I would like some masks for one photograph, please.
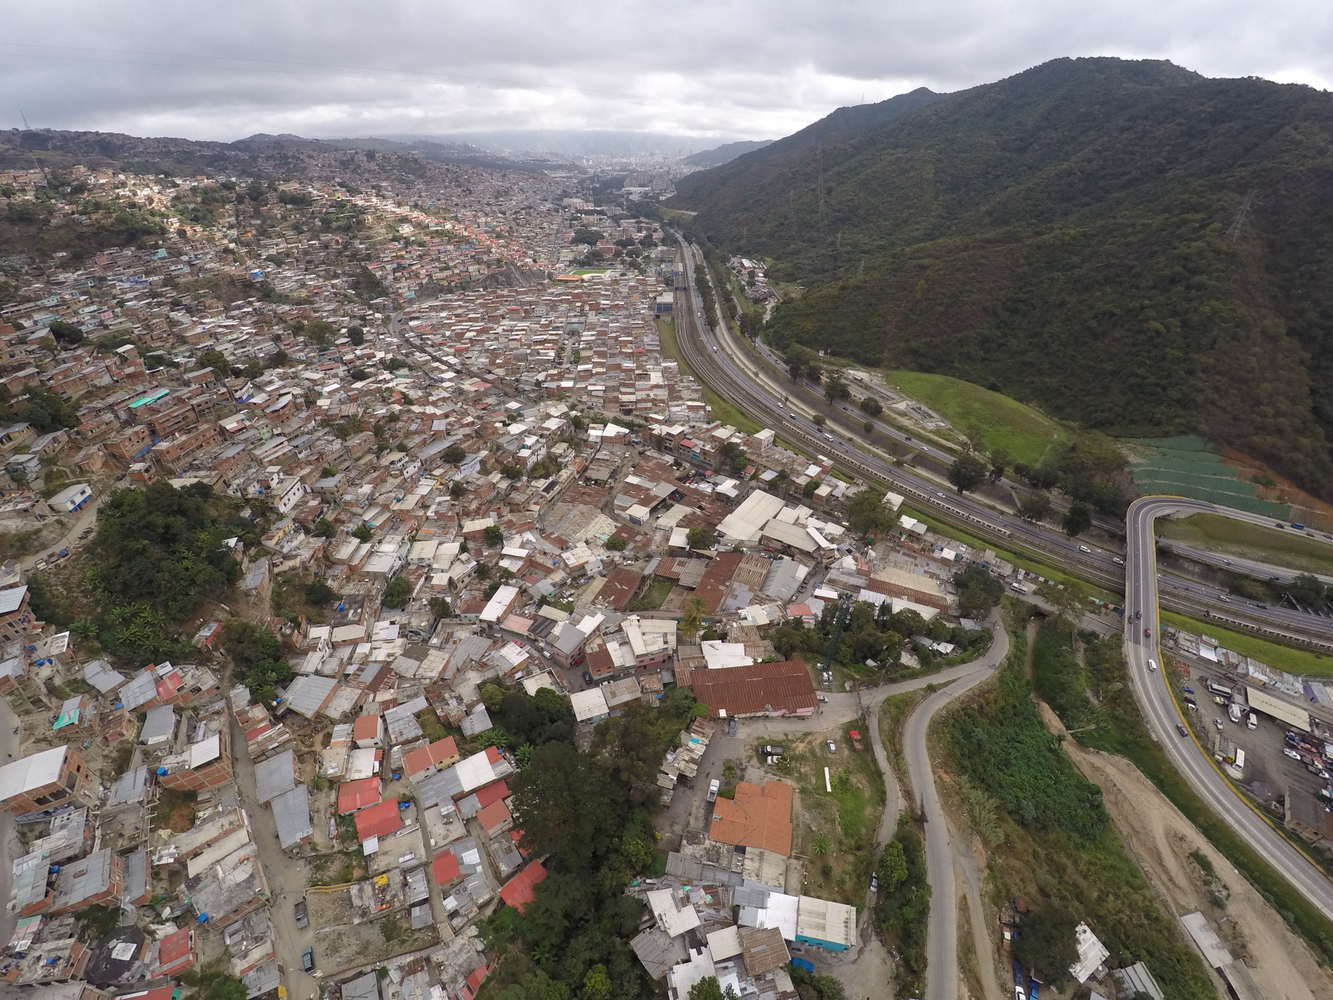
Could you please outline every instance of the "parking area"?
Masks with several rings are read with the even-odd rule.
[[[1248,726],[1249,712],[1241,714],[1240,722],[1231,721],[1227,706],[1217,704],[1207,688],[1209,674],[1196,669],[1180,685],[1180,694],[1192,728],[1203,745],[1212,748],[1215,735],[1221,734],[1231,745],[1233,758],[1235,747],[1244,751],[1244,767],[1239,776],[1229,767],[1230,776],[1236,779],[1256,801],[1270,806],[1276,816],[1282,816],[1284,794],[1316,796],[1329,782],[1318,774],[1326,763],[1322,757],[1323,739],[1296,731],[1287,723],[1254,711],[1255,729]],[[1310,749],[1299,749],[1287,739],[1287,732],[1294,732]],[[1222,677],[1212,677],[1218,682],[1231,686],[1235,683]],[[1198,708],[1189,709],[1184,699],[1192,700]]]

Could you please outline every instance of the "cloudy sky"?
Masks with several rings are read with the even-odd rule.
[[[545,0],[382,0],[234,0],[225,4],[113,0],[0,0],[0,127],[21,127],[20,109],[33,126],[228,140],[259,132],[320,136],[431,134],[504,128],[637,129],[699,137],[762,138],[788,134],[842,105],[877,101],[920,86],[946,92],[994,80],[1055,57],[1083,55],[1165,58],[1209,76],[1251,76],[1333,88],[1333,4],[1328,0],[897,0],[711,0],[572,2]]]

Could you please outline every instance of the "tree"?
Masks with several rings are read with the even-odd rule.
[[[953,581],[958,591],[959,599],[959,611],[962,616],[973,618],[983,617],[1000,602],[1005,590],[1002,582],[981,566],[972,564],[953,576]]]
[[[873,489],[863,489],[854,495],[848,503],[848,526],[855,535],[864,536],[876,531],[885,530],[893,524],[893,514]]]
[[[1072,629],[1076,629],[1083,613],[1088,607],[1088,594],[1082,585],[1071,579],[1061,586],[1051,582],[1040,584],[1036,590],[1036,594],[1053,608],[1056,624]]]
[[[1018,513],[1022,519],[1035,523],[1040,521],[1050,512],[1051,502],[1049,494],[1042,491],[1038,491],[1024,497],[1019,504]]]
[[[1051,985],[1056,988],[1067,979],[1069,966],[1078,960],[1078,951],[1075,938],[1075,920],[1069,915],[1053,906],[1032,911],[1023,922],[1021,934],[1014,940],[1014,956],[1026,967],[1040,969],[1051,976]]]
[[[1326,589],[1323,583],[1316,577],[1307,573],[1302,573],[1293,578],[1285,587],[1286,594],[1299,603],[1310,606],[1314,606],[1322,603],[1326,595]]]
[[[907,864],[902,843],[896,838],[890,840],[875,869],[880,882],[879,891],[884,894],[890,893],[907,878],[908,873]]]
[[[503,530],[497,525],[488,525],[483,532],[483,536],[484,544],[489,547],[495,547],[503,544]]]
[[[813,497],[821,485],[821,480],[814,478],[810,478],[805,484],[802,489],[802,498],[809,499]]]
[[[440,618],[452,618],[454,613],[450,602],[444,597],[437,596],[430,599],[429,604],[430,609],[433,615]]]
[[[412,586],[409,580],[402,576],[398,576],[388,583],[383,594],[382,604],[387,607],[399,608],[404,606],[412,593]]]
[[[359,326],[350,326],[347,331],[347,335],[350,342],[355,346],[360,346],[364,344],[365,337],[363,329]]]
[[[624,791],[616,786],[609,772],[589,756],[579,752],[570,742],[553,741],[536,748],[529,767],[519,772],[510,781],[517,813],[523,816],[523,847],[538,856],[550,853],[558,854],[567,870],[590,873],[612,849],[624,825],[627,803]]]
[[[66,346],[77,346],[84,338],[84,333],[79,327],[69,322],[57,319],[48,323],[48,329],[59,344]]]
[[[990,466],[989,477],[992,482],[998,482],[1003,478],[1009,458],[1007,450],[1002,447],[995,447],[990,452]]]
[[[824,381],[826,401],[831,405],[834,401],[846,399],[850,396],[850,392],[845,382],[845,378],[841,370],[833,369]]]
[[[690,549],[697,550],[710,550],[716,547],[717,540],[714,534],[701,527],[693,527],[687,533],[687,543]]]
[[[583,992],[586,1000],[610,1000],[612,993],[612,985],[606,967],[599,963],[588,970],[583,980]]]
[[[733,988],[729,985],[724,992],[716,976],[710,976],[702,979],[690,987],[688,994],[688,1000],[736,1000],[737,996]]]
[[[816,414],[811,418],[813,424],[821,429],[827,425],[827,417],[822,413],[820,414]]]
[[[626,540],[621,537],[611,537],[605,543],[605,548],[610,551],[618,552],[626,550],[627,545]]]
[[[360,382],[368,380],[371,377],[369,372],[365,369],[360,367],[356,367],[351,369],[348,374],[351,379],[355,382]]]
[[[874,429],[874,423],[869,420],[864,421],[862,426],[863,432],[868,435],[872,433]]]
[[[678,631],[690,642],[694,642],[702,626],[707,607],[702,598],[696,596],[687,601],[684,607],[682,616],[678,623]]]
[[[316,580],[304,585],[304,593],[307,601],[311,604],[318,606],[328,605],[335,595],[333,591],[323,580]]]
[[[868,395],[862,398],[859,404],[859,409],[873,417],[879,416],[883,410],[883,406],[877,397]]]
[[[461,464],[467,456],[466,450],[460,445],[454,444],[445,449],[442,455],[444,463],[453,465]]]
[[[363,523],[351,532],[352,536],[364,543],[369,543],[373,538],[373,533],[369,526]]]
[[[485,562],[480,562],[476,567],[475,574],[479,580],[485,581],[490,577],[492,570],[491,565]]]
[[[959,494],[975,490],[987,477],[987,465],[971,453],[960,456],[951,466],[948,473],[949,481],[953,484]]]
[[[221,959],[209,964],[193,969],[181,974],[180,979],[183,984],[194,989],[190,1000],[245,1000],[248,992],[243,982],[226,972],[226,966]]]
[[[1075,500],[1070,505],[1061,522],[1062,529],[1069,537],[1073,538],[1087,530],[1092,526],[1092,519],[1090,510],[1088,505],[1082,501]]]

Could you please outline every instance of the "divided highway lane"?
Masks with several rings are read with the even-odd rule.
[[[1157,517],[1184,512],[1219,511],[1212,504],[1181,498],[1145,497],[1130,506],[1127,523],[1125,654],[1134,691],[1149,727],[1170,760],[1207,804],[1329,919],[1333,919],[1333,884],[1239,795],[1222,776],[1207,753],[1194,739],[1181,737],[1176,727],[1183,720],[1161,671],[1149,668],[1148,661],[1161,662],[1158,641],[1160,631],[1153,522]]]
[[[679,345],[690,367],[717,392],[759,422],[817,453],[824,453],[861,475],[875,478],[907,494],[914,505],[986,538],[998,529],[1009,539],[1054,558],[1056,566],[1068,566],[1114,590],[1122,585],[1123,573],[1111,554],[1094,547],[1087,553],[1065,536],[995,510],[968,497],[943,490],[939,484],[916,475],[819,428],[797,408],[761,388],[755,375],[744,370],[730,355],[723,340],[704,321],[695,293],[693,254],[683,244],[679,254],[686,272],[686,288],[675,314]],[[1170,609],[1198,617],[1216,608],[1233,617],[1265,626],[1282,628],[1327,640],[1333,633],[1333,623],[1285,608],[1262,609],[1223,602],[1222,591],[1167,575],[1162,578],[1163,595]]]

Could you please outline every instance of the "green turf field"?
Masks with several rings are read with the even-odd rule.
[[[994,391],[952,377],[904,370],[892,370],[885,374],[886,383],[935,411],[950,422],[959,434],[978,428],[987,449],[1005,448],[1012,462],[1037,465],[1051,445],[1067,438],[1070,432],[1063,425],[1028,406]]]

